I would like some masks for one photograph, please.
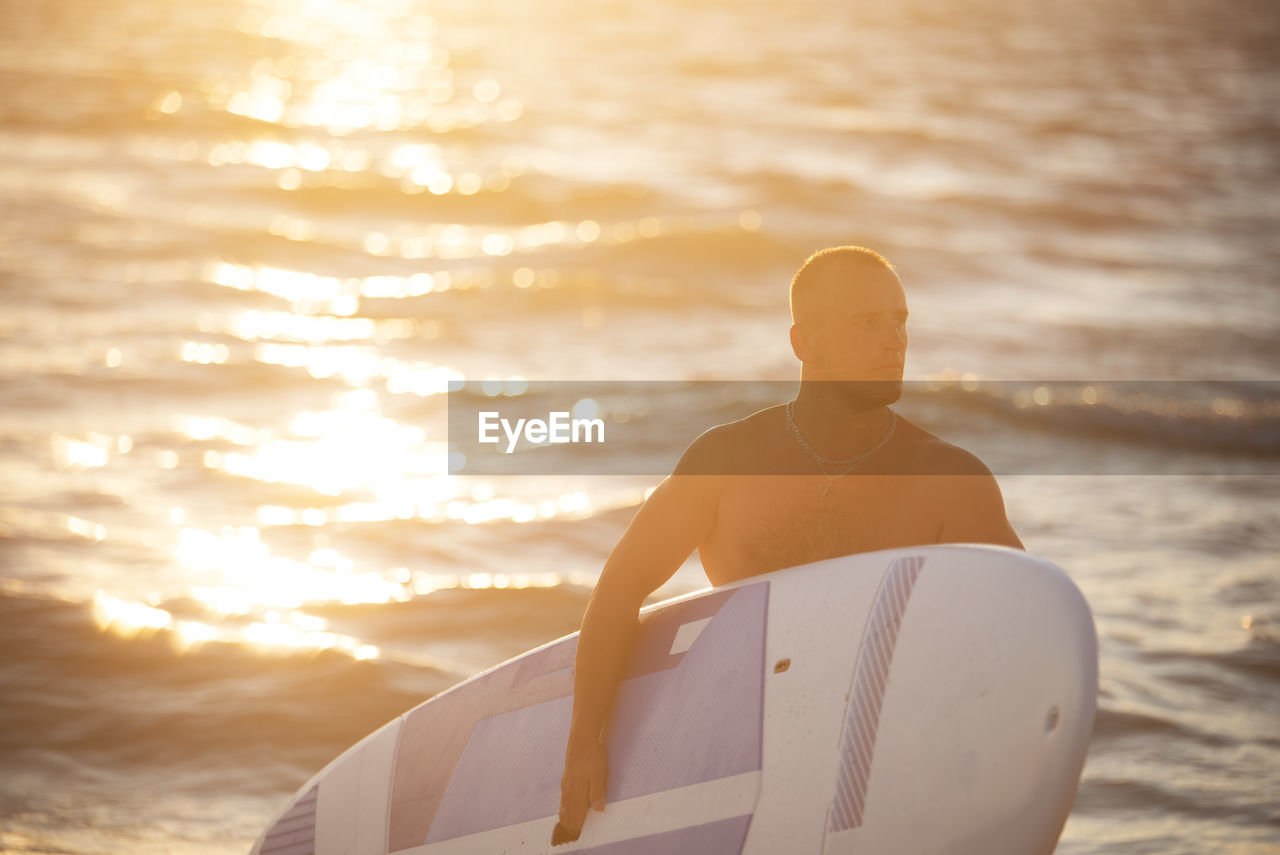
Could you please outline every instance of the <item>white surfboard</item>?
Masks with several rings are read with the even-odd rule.
[[[616,706],[609,747],[610,776],[606,811],[589,813],[579,841],[551,848],[571,705],[576,634],[551,643],[479,675],[414,708],[349,749],[305,785],[254,846],[253,855],[456,855],[581,852],[596,855],[776,855],[780,853],[955,853],[961,855],[1052,853],[1074,798],[1092,728],[1097,694],[1097,639],[1088,606],[1074,584],[1055,565],[1015,550],[978,546],[932,546],[853,555],[751,578],[647,608]]]

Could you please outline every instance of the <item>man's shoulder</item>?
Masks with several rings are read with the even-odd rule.
[[[779,404],[759,410],[746,417],[719,425],[706,431],[698,440],[705,438],[712,443],[727,444],[749,442],[762,442],[776,433],[777,429],[785,424],[785,405]]]
[[[777,405],[756,412],[744,418],[718,425],[705,431],[692,442],[682,456],[674,474],[740,474],[749,461],[758,460],[778,434],[778,427],[785,424],[783,405]]]
[[[942,477],[929,479],[929,492],[942,524],[937,542],[989,543],[1022,549],[1023,545],[1008,521],[999,484],[986,465],[974,454],[913,425],[905,431],[910,445],[914,447],[918,458],[914,465],[920,474],[939,476],[958,475],[967,477]]]
[[[966,475],[991,477],[990,469],[976,455],[957,445],[942,439],[929,431],[900,416],[897,431],[900,441],[894,463],[902,467],[904,474],[939,475]]]

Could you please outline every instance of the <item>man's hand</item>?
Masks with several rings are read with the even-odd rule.
[[[584,748],[577,749],[571,744],[566,754],[566,763],[561,785],[562,795],[559,811],[559,821],[553,830],[552,846],[575,841],[579,838],[589,806],[600,812],[604,810],[608,773],[607,751],[598,740],[591,740]]]

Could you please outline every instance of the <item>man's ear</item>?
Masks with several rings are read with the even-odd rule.
[[[790,329],[790,341],[794,353],[801,362],[805,362],[807,350],[807,340],[803,330],[802,331],[798,324],[793,324]]]

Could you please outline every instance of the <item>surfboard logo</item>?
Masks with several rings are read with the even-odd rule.
[[[828,832],[849,830],[862,824],[880,714],[900,625],[913,588],[926,559],[921,556],[897,558],[889,567],[880,585],[867,625],[854,675],[841,738],[840,765],[836,783],[836,791],[829,814]]]

